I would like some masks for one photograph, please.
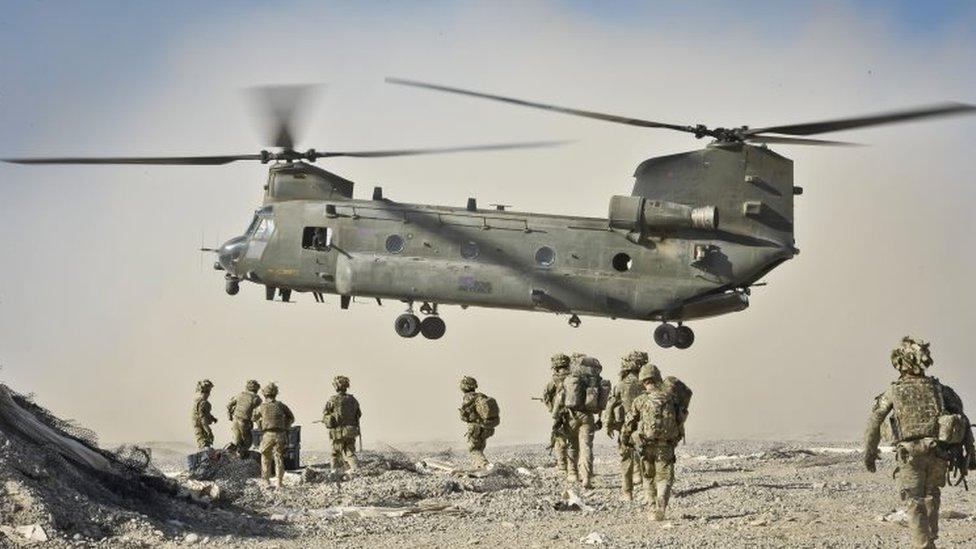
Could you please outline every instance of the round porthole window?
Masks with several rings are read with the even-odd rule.
[[[460,252],[461,256],[466,259],[474,259],[478,257],[480,252],[479,247],[476,242],[472,241],[464,241],[461,245]]]
[[[612,259],[612,265],[614,269],[620,272],[625,272],[630,270],[632,266],[633,261],[631,257],[627,254],[622,252],[615,255]]]
[[[397,234],[389,235],[386,241],[385,246],[387,251],[391,253],[399,253],[403,251],[405,244],[403,237]]]
[[[543,246],[538,249],[535,254],[535,261],[541,266],[547,267],[552,266],[555,260],[556,253],[553,249],[547,246]]]

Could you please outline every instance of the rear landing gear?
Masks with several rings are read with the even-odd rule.
[[[433,304],[425,302],[420,308],[420,312],[426,317],[421,320],[413,311],[413,306],[410,302],[407,312],[398,316],[394,323],[395,332],[402,337],[411,338],[421,333],[425,338],[433,340],[439,339],[446,333],[446,323],[438,316],[436,303]]]
[[[669,348],[674,347],[680,349],[688,349],[693,343],[695,338],[693,330],[690,327],[682,325],[675,326],[668,323],[663,323],[654,330],[653,337],[655,342],[662,348]]]
[[[394,327],[397,334],[405,338],[411,338],[416,336],[421,331],[421,323],[419,318],[411,312],[410,312],[399,315],[394,322]]]
[[[232,277],[228,275],[225,279],[225,292],[229,295],[236,295],[239,291],[240,287],[239,283],[239,279]]]

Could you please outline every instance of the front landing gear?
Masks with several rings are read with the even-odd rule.
[[[695,338],[693,330],[690,327],[682,325],[675,326],[668,323],[663,323],[654,330],[653,336],[654,340],[660,347],[665,348],[675,347],[679,349],[688,349],[693,343]]]
[[[437,304],[424,303],[420,308],[420,312],[426,316],[421,320],[418,316],[413,313],[413,307],[411,302],[407,312],[398,316],[395,321],[394,326],[396,333],[402,337],[411,338],[421,333],[425,338],[433,340],[439,339],[446,333],[446,323],[438,316],[437,309]]]

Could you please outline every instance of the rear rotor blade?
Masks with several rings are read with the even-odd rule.
[[[962,103],[946,103],[914,109],[884,113],[861,117],[856,117],[799,124],[786,125],[752,129],[745,133],[749,136],[764,133],[775,133],[791,135],[813,135],[849,129],[888,124],[933,117],[956,115],[970,113],[976,110],[976,106]]]
[[[142,164],[165,165],[222,165],[241,160],[262,160],[261,154],[250,154],[248,155],[203,156],[157,157],[44,157],[3,159],[4,162],[19,164]]]
[[[571,141],[540,141],[534,142],[480,145],[455,147],[388,150],[332,152],[315,152],[316,158],[342,157],[375,158],[448,153],[503,150],[550,147],[571,143]]]
[[[296,129],[301,123],[301,115],[310,98],[320,86],[312,84],[302,84],[298,85],[272,85],[249,88],[248,90],[256,116],[262,119],[265,133],[264,140],[266,145],[291,150],[295,149],[296,139]]]
[[[697,127],[676,125],[591,111],[575,109],[548,104],[528,101],[509,97],[489,94],[468,90],[396,78],[386,78],[387,83],[402,85],[464,95],[546,110],[550,111],[639,127],[662,128],[694,133],[698,131]]]
[[[864,146],[859,143],[803,138],[758,135],[746,137],[746,141],[750,142],[805,145],[824,146]]]

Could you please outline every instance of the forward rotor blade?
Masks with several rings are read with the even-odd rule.
[[[759,135],[757,136],[748,136],[745,141],[763,143],[792,144],[801,145],[828,146],[863,146],[862,144],[850,142],[824,140],[804,138]]]
[[[695,127],[669,124],[584,110],[575,109],[548,104],[528,101],[509,97],[489,94],[468,90],[396,78],[386,78],[386,82],[389,83],[476,97],[572,115],[640,127],[669,129],[692,133],[697,131]]]
[[[310,98],[320,86],[308,84],[299,85],[273,85],[254,87],[247,90],[252,102],[256,115],[263,120],[265,134],[264,139],[266,145],[291,150],[295,149],[296,137],[296,128],[300,123],[302,113]]]
[[[519,149],[552,147],[570,143],[573,141],[540,141],[532,142],[454,147],[390,150],[330,152],[316,152],[314,156],[318,158],[341,157],[375,158],[449,153]]]
[[[3,159],[4,162],[19,164],[141,164],[164,165],[222,165],[241,160],[261,160],[261,155],[257,154],[247,155],[207,156],[159,157],[44,157]]]
[[[775,133],[791,135],[813,135],[842,130],[888,124],[933,117],[956,115],[970,113],[976,110],[976,106],[962,103],[945,103],[937,105],[908,110],[896,111],[874,115],[815,122],[759,128],[748,130],[747,135],[753,135],[763,133]]]

